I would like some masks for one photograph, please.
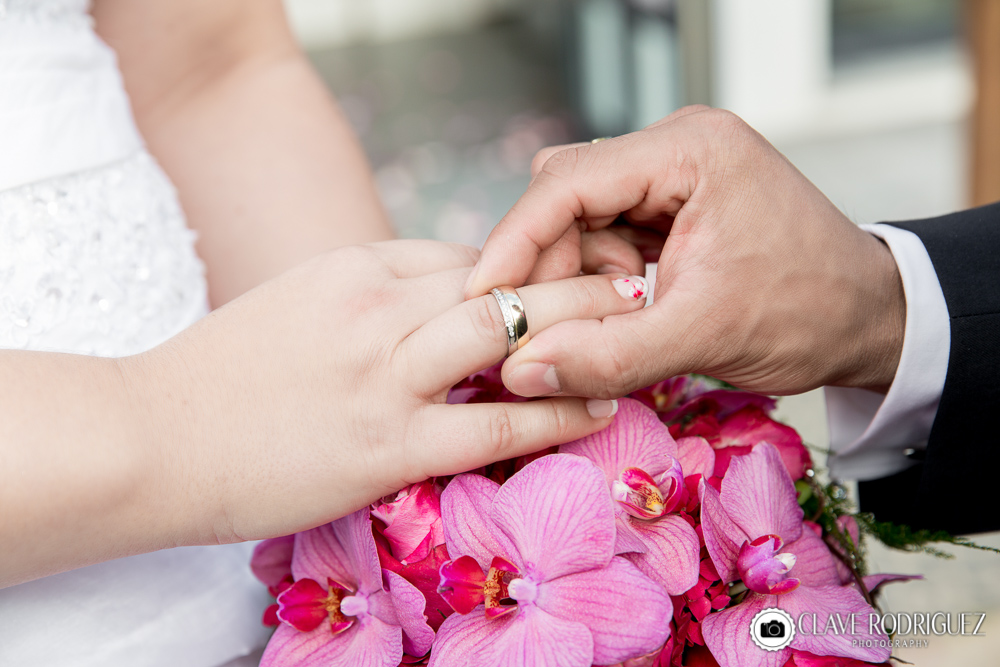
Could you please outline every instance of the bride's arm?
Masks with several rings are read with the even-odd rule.
[[[149,148],[176,185],[190,225],[200,233],[198,250],[208,267],[211,302],[217,307],[307,258],[339,246],[388,239],[392,234],[384,211],[378,200],[371,170],[353,132],[290,33],[280,0],[95,0],[93,8],[98,33],[117,53],[137,122]]]

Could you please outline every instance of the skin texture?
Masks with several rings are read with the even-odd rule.
[[[905,301],[896,264],[885,245],[856,226],[762,137],[732,113],[703,107],[688,107],[639,132],[598,143],[546,149],[535,159],[536,173],[528,189],[490,236],[465,293],[472,298],[497,283],[520,284],[539,271],[556,278],[561,272],[538,266],[548,249],[568,242],[584,224],[588,230],[608,229],[633,242],[643,255],[658,262],[654,304],[645,310],[600,321],[565,322],[536,337],[504,364],[504,380],[512,391],[525,395],[552,394],[616,397],[669,376],[691,372],[705,373],[746,389],[769,394],[794,394],[825,385],[853,386],[886,391],[898,365],[905,323]],[[559,391],[543,392],[522,382],[533,363],[554,367]]]
[[[448,386],[504,357],[500,311],[492,297],[464,304],[461,291],[478,253],[468,248],[432,242],[396,242],[356,247],[391,236],[367,163],[347,124],[291,37],[278,0],[95,0],[96,30],[116,50],[136,118],[150,150],[173,180],[207,266],[212,305],[221,309],[166,343],[141,355],[118,360],[0,350],[0,445],[0,587],[92,563],[177,545],[218,543],[288,534],[325,523],[412,482],[564,442],[606,426],[612,405],[564,399],[521,406],[443,406]],[[642,302],[622,298],[612,286],[613,275],[522,289],[532,334],[561,319],[595,317],[637,309]]]
[[[99,561],[172,546],[220,543],[285,535],[330,522],[408,484],[434,476],[455,474],[587,435],[610,424],[610,405],[565,397],[529,403],[445,405],[448,389],[460,379],[505,357],[508,344],[500,310],[492,294],[465,302],[462,288],[479,253],[472,248],[432,241],[393,241],[341,249],[319,256],[245,294],[157,348],[123,360],[15,351],[0,352],[0,370],[13,381],[0,384],[0,467],[6,474],[0,489],[0,586]],[[621,297],[612,284],[614,277],[601,274],[521,288],[532,335],[560,320],[614,315],[639,309],[644,301]]]
[[[371,170],[357,140],[331,96],[293,39],[279,0],[170,0],[95,0],[93,10],[98,34],[116,51],[138,125],[148,147],[175,184],[190,226],[199,233],[198,252],[207,265],[211,303],[215,308],[308,258],[340,246],[391,239],[393,235],[377,195]]]

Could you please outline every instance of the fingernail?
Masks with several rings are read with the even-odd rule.
[[[479,262],[477,261],[468,277],[467,281],[464,288],[464,293],[468,294],[477,274],[479,267]]]
[[[633,275],[626,278],[615,279],[612,284],[616,290],[622,297],[632,300],[639,300],[645,297],[648,291],[648,285],[646,281],[643,277]]]
[[[628,270],[622,267],[616,265],[610,264],[606,264],[601,266],[597,270],[597,274],[607,274],[622,273],[627,274],[630,272]]]
[[[521,396],[531,397],[554,393],[561,390],[554,366],[538,362],[525,362],[516,367],[510,375],[506,384],[511,391]]]
[[[611,400],[589,399],[586,403],[587,410],[591,417],[598,419],[608,418],[614,416],[618,410],[618,400]]]

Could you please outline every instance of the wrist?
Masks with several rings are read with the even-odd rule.
[[[862,268],[859,277],[855,317],[856,333],[849,342],[849,352],[845,356],[846,363],[838,381],[833,385],[862,388],[886,394],[893,381],[900,362],[906,326],[906,299],[899,270],[890,248],[880,239],[866,232]]]
[[[211,530],[199,525],[208,512],[208,503],[203,496],[202,465],[198,458],[199,452],[204,453],[206,439],[198,435],[196,424],[201,423],[203,430],[209,426],[202,420],[201,402],[194,394],[194,385],[183,371],[187,366],[184,354],[173,341],[141,354],[116,360],[126,395],[135,446],[141,452],[143,493],[140,501],[151,521],[155,521],[157,549],[202,544],[212,541],[206,534]]]

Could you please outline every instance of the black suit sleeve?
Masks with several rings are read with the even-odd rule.
[[[891,224],[914,233],[921,239],[935,268],[948,307],[951,334],[949,364],[941,399],[922,461],[898,475],[859,483],[861,510],[873,512],[877,519],[910,525],[916,528],[943,529],[955,534],[1000,530],[1000,202],[991,205],[932,219]]]

